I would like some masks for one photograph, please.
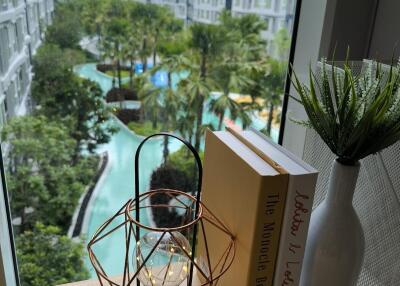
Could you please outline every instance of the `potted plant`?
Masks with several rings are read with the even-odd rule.
[[[308,116],[308,120],[302,123],[315,130],[330,149],[337,157],[332,166],[329,187],[326,198],[312,213],[302,272],[300,286],[306,286],[355,285],[362,266],[364,250],[364,236],[362,226],[353,206],[352,201],[360,167],[360,160],[370,155],[378,152],[392,145],[400,139],[400,65],[392,66],[384,73],[381,65],[373,61],[368,61],[366,70],[358,76],[354,75],[347,60],[341,69],[332,64],[328,74],[327,62],[322,61],[322,68],[318,75],[310,69],[308,86],[300,82],[294,72],[293,83],[300,97],[299,102],[303,105]]]

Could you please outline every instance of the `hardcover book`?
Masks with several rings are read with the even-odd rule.
[[[259,150],[260,150],[289,173],[289,181],[283,221],[281,230],[281,234],[273,285],[275,286],[298,285],[300,278],[304,253],[313,201],[318,173],[315,169],[285,149],[268,138],[263,134],[256,130],[237,132],[241,136]]]
[[[289,178],[288,174],[277,164],[269,164],[263,156],[255,152],[231,133],[226,131],[214,132],[209,131],[206,136],[203,183],[202,200],[229,229],[235,235],[236,245],[236,256],[230,269],[217,283],[221,286],[265,286],[272,285],[273,276],[278,249],[279,238]],[[216,263],[210,268],[219,267],[225,263],[219,259],[226,250],[226,237],[221,235],[214,227],[210,226],[205,229],[207,236],[207,243],[202,237],[198,237],[198,262],[204,271],[208,270],[206,258],[206,245],[209,250],[210,260]]]

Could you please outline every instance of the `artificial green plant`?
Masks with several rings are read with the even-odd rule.
[[[340,163],[348,165],[354,165],[361,159],[378,152],[392,145],[400,139],[400,96],[399,92],[400,74],[400,64],[392,65],[384,72],[382,65],[374,61],[366,62],[367,68],[359,75],[355,75],[347,59],[342,68],[338,68],[335,63],[331,64],[331,75],[328,75],[327,63],[323,59],[321,71],[318,75],[309,68],[309,85],[302,84],[294,72],[293,83],[301,99],[295,99],[303,105],[308,116],[308,120],[300,122],[314,129],[337,157]]]

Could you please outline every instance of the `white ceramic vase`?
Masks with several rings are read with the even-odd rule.
[[[352,202],[360,167],[360,162],[353,166],[344,165],[334,160],[330,177],[329,189],[325,200],[312,212],[300,283],[300,286],[352,286],[356,285],[363,261],[364,247],[365,244],[362,226],[353,206]]]

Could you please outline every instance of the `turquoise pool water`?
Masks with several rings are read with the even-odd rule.
[[[109,161],[108,166],[102,178],[97,187],[95,200],[91,206],[90,210],[86,236],[91,238],[100,225],[117,212],[129,198],[132,198],[134,193],[134,155],[137,148],[143,138],[134,134],[122,126],[118,120],[113,119],[106,123],[119,127],[119,131],[113,135],[109,143],[99,146],[97,153],[107,152],[109,156]],[[122,228],[121,231],[115,233],[105,240],[102,240],[94,249],[97,256],[106,271],[110,275],[117,275],[123,272],[123,268],[124,242],[124,233]],[[162,160],[162,140],[150,140],[142,150],[141,157],[141,173],[140,171],[141,192],[148,190],[149,180],[152,171],[160,165]],[[96,64],[85,64],[74,68],[75,73],[82,77],[90,79],[98,83],[105,93],[112,87],[112,78],[96,70]],[[211,123],[216,127],[218,123],[218,118],[213,114],[207,111],[207,106],[204,116],[204,123]],[[160,72],[156,77],[152,79],[155,84],[161,86],[165,84],[165,73]],[[253,127],[260,129],[266,124],[260,119],[253,115]],[[177,140],[172,140],[170,144],[171,152],[179,149],[180,145]],[[90,271],[92,278],[96,277],[88,257],[85,262]],[[146,224],[150,223],[146,211],[141,214],[141,221]],[[112,228],[123,220],[117,220],[109,227]],[[172,81],[176,82],[179,80],[179,76],[174,76]],[[277,137],[277,129],[272,136]]]

